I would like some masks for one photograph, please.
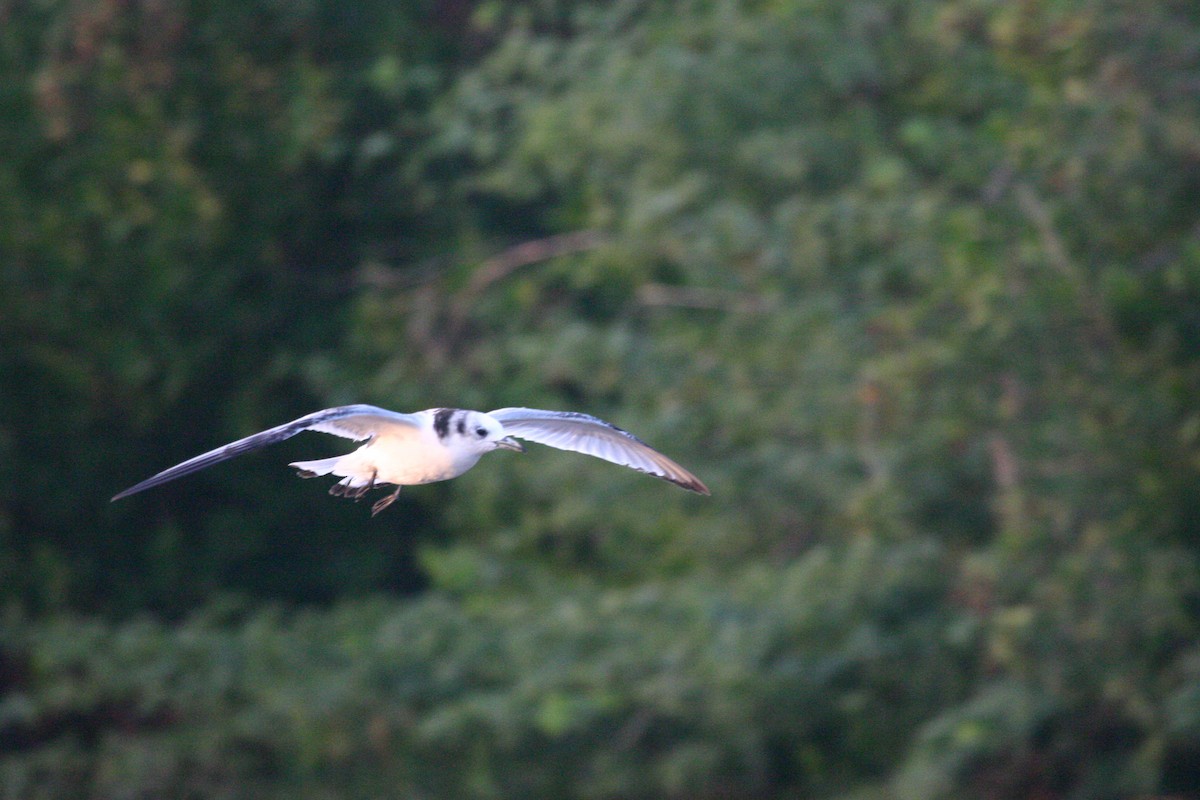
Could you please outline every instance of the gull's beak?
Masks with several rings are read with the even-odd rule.
[[[495,441],[495,448],[498,449],[502,448],[518,452],[525,452],[524,446],[511,436],[509,436]]]

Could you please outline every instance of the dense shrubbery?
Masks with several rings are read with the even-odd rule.
[[[837,787],[846,776],[877,774],[901,750],[914,725],[965,694],[978,628],[946,603],[945,554],[929,543],[888,549],[864,540],[845,548],[819,547],[784,569],[747,568],[719,582],[688,579],[614,589],[545,583],[501,604],[438,594],[400,606],[384,602],[345,604],[326,612],[211,613],[172,627],[144,621],[112,626],[78,620],[10,623],[5,632],[16,656],[8,663],[10,697],[0,729],[25,757],[6,760],[2,780],[20,796],[51,785],[60,793],[230,795],[282,781],[272,793],[305,796],[396,794],[452,796],[694,796],[718,787],[753,795],[784,783],[811,788]],[[78,769],[59,773],[62,757]]]
[[[0,793],[6,796],[1095,797],[1194,793],[1200,785],[1200,574],[1196,560],[1200,363],[1200,251],[1194,198],[1200,195],[1200,18],[1188,4],[810,1],[797,3],[375,4],[54,4],[4,11],[0,182],[0,591],[9,607],[0,639]],[[279,464],[325,445],[299,441],[97,513],[111,493],[176,459],[317,407],[353,400],[406,409],[436,405],[582,407],[636,431],[703,475],[715,496],[701,500],[631,473],[546,450],[490,460],[452,484],[410,490],[379,520],[288,477]]]

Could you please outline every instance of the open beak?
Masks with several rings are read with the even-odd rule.
[[[518,452],[524,452],[525,450],[524,446],[515,439],[510,436],[495,441],[495,448],[498,449],[502,448]]]

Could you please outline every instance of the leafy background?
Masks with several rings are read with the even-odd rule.
[[[1200,13],[1192,3],[827,0],[284,2],[274,0],[0,1],[0,646],[0,797],[1058,798],[1187,797],[1200,793],[1200,489]],[[493,456],[458,481],[410,489],[379,519],[289,476],[286,461],[337,452],[338,443],[307,436],[110,507],[111,494],[179,459],[318,408],[353,401],[398,408],[535,406],[587,410],[637,432],[703,476],[714,496],[700,499],[634,473],[552,451]]]

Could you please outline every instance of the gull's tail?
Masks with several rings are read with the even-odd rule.
[[[374,485],[374,480],[369,476],[349,475],[344,471],[340,472],[336,469],[345,456],[335,456],[330,458],[308,461],[293,462],[288,465],[297,469],[299,477],[308,478],[333,474],[343,479],[336,485],[346,489],[356,489],[368,486]]]
[[[288,465],[297,469],[300,476],[305,478],[321,476],[331,474],[342,456],[336,456],[334,457],[318,460],[293,462]]]

